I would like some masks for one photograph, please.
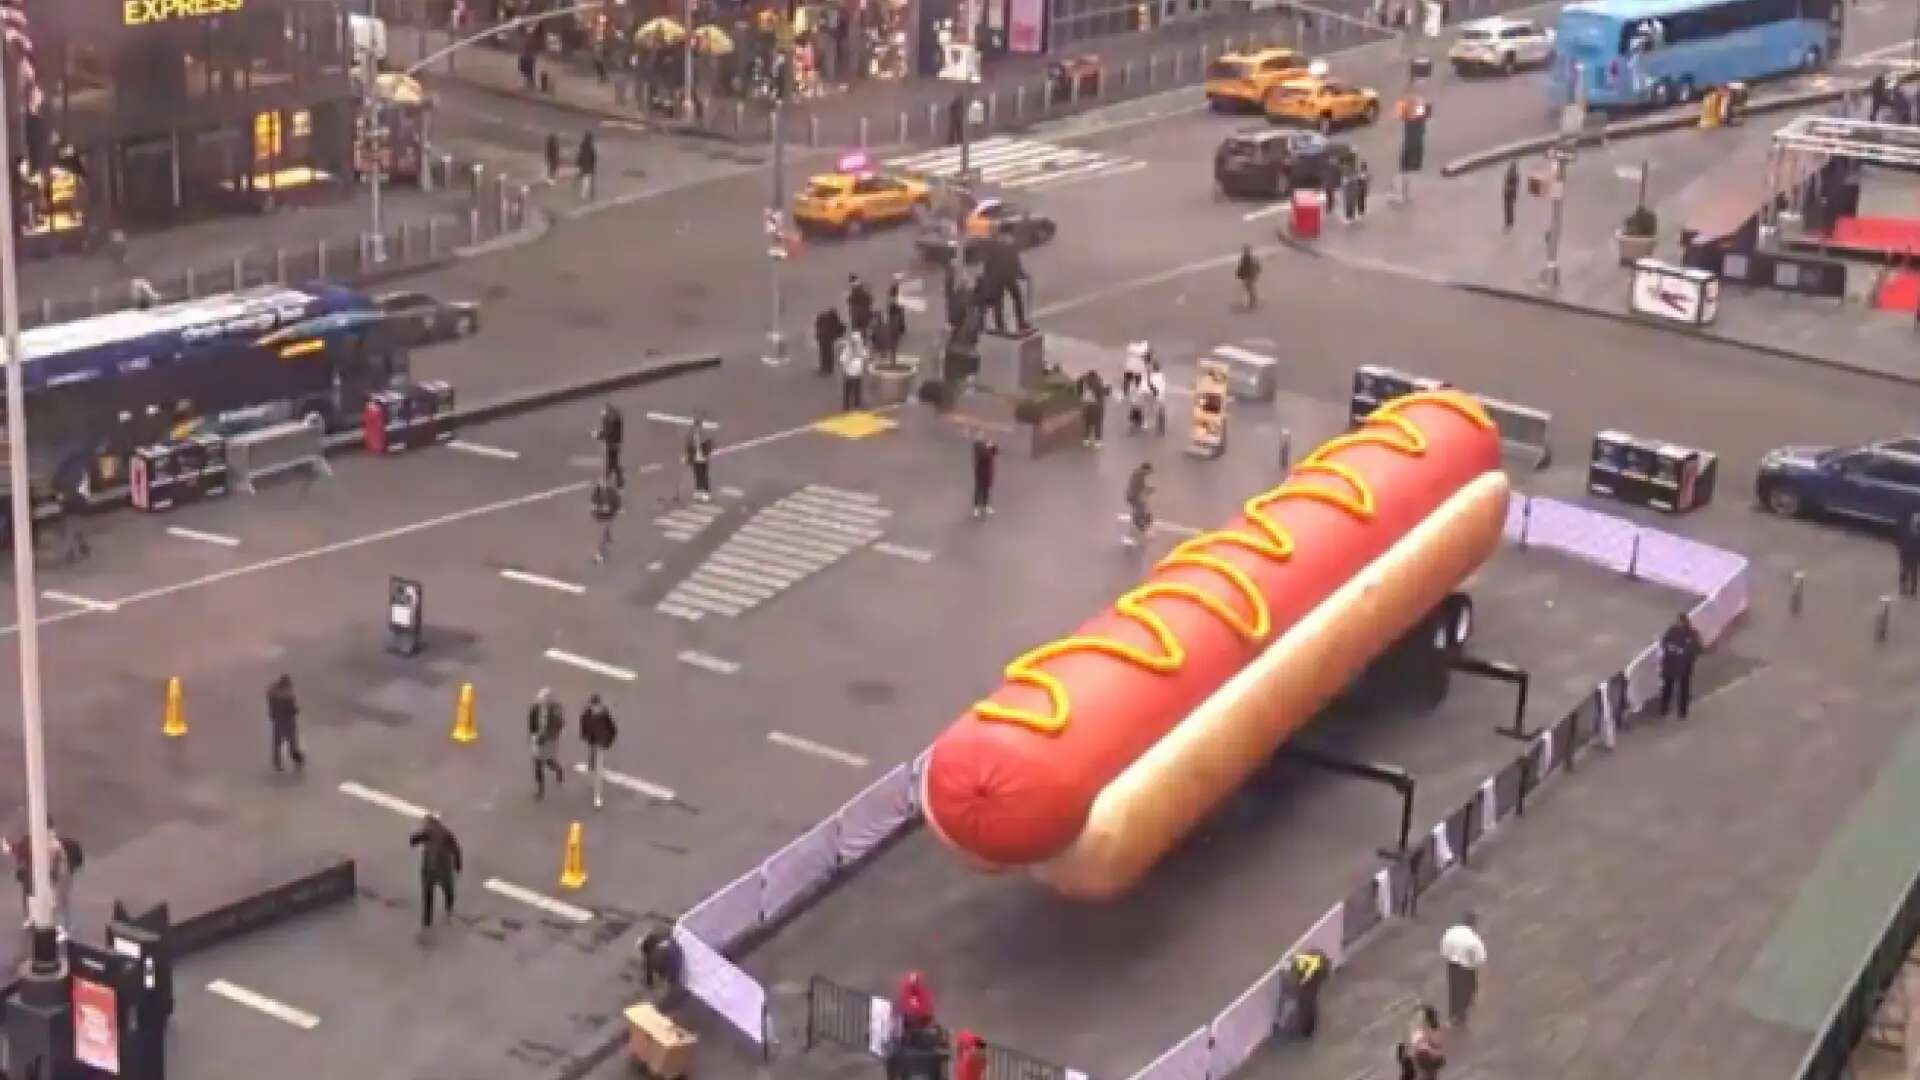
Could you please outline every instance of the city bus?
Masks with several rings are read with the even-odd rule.
[[[1846,0],[1585,0],[1564,6],[1559,16],[1556,54],[1550,68],[1551,104],[1560,106],[1576,100],[1578,85],[1584,81],[1585,101],[1593,109],[1613,109],[1687,101],[1713,87],[1790,72],[1820,70],[1836,57],[1842,45]]]
[[[406,377],[409,360],[382,305],[362,293],[330,285],[295,288],[273,285],[191,301],[113,313],[27,330],[21,336],[31,486],[68,506],[83,505],[127,483],[129,454],[138,447],[202,432],[231,433],[283,419],[298,418],[336,429],[356,423],[368,395]]]

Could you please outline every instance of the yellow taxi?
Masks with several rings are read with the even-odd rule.
[[[875,172],[862,171],[820,174],[812,177],[804,190],[795,196],[793,207],[794,221],[803,229],[829,230],[855,235],[870,226],[896,223],[914,218],[918,210],[927,206],[930,198],[929,186],[922,181]]]
[[[1267,91],[1263,104],[1265,114],[1270,122],[1310,125],[1325,133],[1339,126],[1373,123],[1380,112],[1378,92],[1370,88],[1358,87],[1325,76],[1309,76],[1285,81]]]
[[[1292,48],[1273,47],[1246,54],[1230,54],[1217,59],[1208,66],[1203,91],[1209,104],[1216,111],[1261,109],[1269,89],[1284,81],[1307,73],[1309,60]]]

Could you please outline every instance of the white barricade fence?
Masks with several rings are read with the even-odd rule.
[[[921,805],[922,793],[922,783],[932,752],[930,747],[914,758],[911,764],[909,793],[910,801],[916,812],[924,811]]]
[[[1747,608],[1749,601],[1749,581],[1750,569],[1744,559],[1738,568],[1714,589],[1707,596],[1692,612],[1692,621],[1706,643],[1711,646]]]
[[[758,867],[717,891],[685,914],[678,924],[717,951],[732,947],[741,937],[761,924],[764,886],[762,870]]]
[[[834,817],[839,826],[836,841],[838,865],[845,866],[857,862],[918,816],[919,811],[914,801],[914,786],[911,766],[903,764],[896,767],[843,806]]]
[[[1211,1040],[1208,1028],[1199,1028],[1175,1045],[1157,1059],[1134,1074],[1129,1080],[1209,1080],[1209,1060]]]
[[[1526,545],[1548,547],[1618,572],[1626,572],[1632,564],[1638,528],[1630,522],[1586,509],[1577,505],[1543,497],[1528,500]]]
[[[1625,670],[1627,681],[1627,703],[1630,711],[1636,711],[1657,698],[1659,687],[1659,647],[1657,642],[1643,650]]]
[[[757,1045],[765,1045],[767,1036],[765,991],[755,980],[716,951],[697,933],[689,930],[684,919],[675,927],[673,936],[683,953],[685,986],[687,990]]]
[[[1526,535],[1529,497],[1514,491],[1509,501],[1503,531],[1504,539],[1514,543],[1524,543]]]
[[[1745,560],[1736,554],[1683,537],[1653,529],[1641,529],[1634,576],[1700,596],[1709,596],[1744,566]]]
[[[1209,1027],[1211,1042],[1208,1059],[1208,1075],[1217,1078],[1225,1078],[1247,1061],[1270,1034],[1279,1009],[1282,979],[1290,960],[1284,957],[1216,1017]]]
[[[823,821],[766,860],[761,869],[762,889],[759,908],[760,919],[769,923],[784,914],[791,906],[831,880],[837,872],[840,824],[837,817]]]
[[[1343,941],[1345,904],[1341,902],[1334,905],[1294,946],[1288,953],[1288,960],[1302,952],[1314,950],[1324,953],[1335,968],[1342,966],[1345,961]]]

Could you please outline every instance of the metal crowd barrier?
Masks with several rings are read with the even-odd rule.
[[[823,1041],[878,1058],[884,1054],[891,1024],[891,1004],[890,1000],[842,985],[816,975],[809,982],[807,1000],[806,1048],[810,1050]],[[987,1044],[987,1080],[1087,1080],[1085,1074],[1058,1066],[1006,1046],[983,1036]]]
[[[233,488],[251,494],[257,493],[254,481],[307,465],[320,475],[331,477],[333,472],[325,456],[325,429],[323,424],[300,420],[285,422],[232,437],[226,443],[228,465]]]

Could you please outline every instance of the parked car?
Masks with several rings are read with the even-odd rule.
[[[1253,198],[1281,198],[1296,188],[1322,189],[1330,172],[1339,173],[1354,169],[1358,159],[1351,146],[1315,132],[1280,129],[1262,129],[1229,135],[1217,148],[1214,164],[1214,178],[1221,192],[1230,197]]]
[[[1049,243],[1057,233],[1057,225],[1052,219],[1005,200],[987,199],[976,204],[966,217],[963,227],[965,254],[968,261],[977,260],[987,243],[994,240],[1009,240],[1021,251]],[[961,243],[944,224],[927,229],[916,241],[916,246],[924,258],[942,264],[949,262]]]
[[[868,226],[901,222],[912,219],[930,203],[930,189],[924,181],[875,172],[837,172],[813,176],[793,201],[793,218],[801,229],[836,231],[856,236]]]
[[[471,302],[439,300],[425,293],[408,291],[385,294],[375,298],[376,305],[386,313],[396,344],[409,348],[425,346],[471,336],[480,329],[479,304]]]
[[[1246,54],[1231,54],[1218,58],[1208,65],[1204,86],[1206,101],[1216,111],[1257,111],[1262,107],[1267,90],[1283,81],[1308,74],[1309,62],[1305,56],[1290,48],[1277,47]]]
[[[1325,134],[1336,127],[1375,122],[1379,114],[1378,93],[1370,88],[1353,86],[1336,79],[1318,76],[1290,79],[1270,89],[1264,101],[1264,111],[1269,122],[1277,124],[1290,123],[1311,126]]]
[[[1510,74],[1523,67],[1543,67],[1550,64],[1555,50],[1554,32],[1532,20],[1496,17],[1467,23],[1447,55],[1457,73],[1465,75],[1481,72],[1496,72]]]
[[[1761,504],[1778,515],[1797,516],[1825,513],[1892,525],[1920,510],[1920,436],[1907,436],[1851,447],[1788,446],[1772,450],[1762,458],[1756,480],[1756,493]]]

